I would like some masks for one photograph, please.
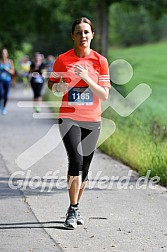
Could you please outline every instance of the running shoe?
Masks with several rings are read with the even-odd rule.
[[[77,226],[77,208],[73,207],[70,206],[68,209],[66,216],[66,219],[64,223],[64,226],[69,229],[75,229]]]
[[[3,108],[2,110],[2,114],[5,115],[7,114],[7,112],[6,108]]]
[[[77,224],[79,225],[83,225],[84,223],[84,222],[81,216],[80,210],[78,207],[76,211],[77,215]]]
[[[34,107],[34,111],[37,113],[40,113],[40,107]]]

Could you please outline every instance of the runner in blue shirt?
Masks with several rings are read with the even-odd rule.
[[[12,60],[10,59],[8,59],[8,51],[5,47],[3,50],[2,48],[0,59],[0,106],[1,112],[4,116],[7,113],[6,106],[8,99],[9,91],[11,84],[11,75],[13,75],[15,71],[14,69],[14,65]]]

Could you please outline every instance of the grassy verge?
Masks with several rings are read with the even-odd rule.
[[[138,171],[140,175],[145,175],[149,169],[151,172],[150,176],[159,176],[161,185],[167,185],[167,111],[166,113],[167,105],[166,95],[167,93],[167,72],[166,70],[167,60],[165,52],[167,51],[167,43],[162,43],[158,44],[148,45],[124,49],[116,49],[110,52],[111,56],[110,57],[111,61],[118,59],[125,59],[133,66],[133,76],[130,82],[124,85],[121,90],[119,85],[119,91],[127,95],[134,87],[141,83],[146,83],[152,88],[152,95],[138,108],[128,117],[120,117],[114,110],[110,109],[104,112],[103,116],[112,119],[116,125],[116,130],[114,134],[100,146],[101,150],[127,164]],[[113,86],[117,89],[116,85]]]

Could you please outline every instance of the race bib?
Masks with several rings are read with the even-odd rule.
[[[89,88],[83,87],[72,87],[74,88],[69,89],[68,96],[68,104],[71,105],[93,105],[93,93]]]

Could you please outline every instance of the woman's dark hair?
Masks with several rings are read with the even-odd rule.
[[[81,17],[77,19],[73,22],[71,33],[72,32],[73,35],[75,28],[76,25],[83,23],[88,23],[90,25],[92,33],[94,32],[94,28],[92,23],[88,18],[84,17]]]

